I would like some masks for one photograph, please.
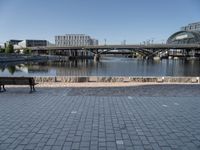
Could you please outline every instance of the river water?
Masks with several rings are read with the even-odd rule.
[[[98,62],[94,62],[93,60],[89,60],[69,61],[64,63],[56,62],[35,62],[27,63],[23,62],[4,64],[0,64],[0,76],[200,76],[200,61],[194,60],[155,60],[146,60],[130,58],[110,57],[104,57]]]

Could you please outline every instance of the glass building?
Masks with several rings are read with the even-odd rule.
[[[28,47],[34,47],[43,46],[47,46],[47,41],[45,40],[23,40],[23,41],[18,43],[18,46],[25,48]]]
[[[183,27],[181,27],[181,31],[179,31],[170,36],[167,41],[167,44],[200,44],[200,22],[196,22],[198,23],[192,23],[187,26]]]
[[[16,45],[21,42],[23,41],[21,40],[16,40],[12,39],[8,41],[7,40],[6,45],[12,44],[10,45]]]

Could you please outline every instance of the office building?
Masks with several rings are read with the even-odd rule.
[[[24,40],[18,43],[19,48],[20,47],[25,48],[30,47],[34,47],[47,46],[47,41],[45,40]]]
[[[6,45],[6,46],[10,44],[14,46],[15,45],[16,45],[21,42],[22,42],[22,40],[18,40],[12,39],[10,40],[5,43]]]
[[[85,46],[94,45],[98,45],[98,40],[94,39],[87,35],[83,34],[65,34],[67,35],[63,35],[55,36],[55,45],[60,47],[75,46]]]

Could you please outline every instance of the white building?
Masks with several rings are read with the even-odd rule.
[[[95,39],[91,39],[92,41],[91,45],[94,45],[95,46],[99,44],[98,42],[99,41]]]
[[[98,45],[98,40],[94,39],[93,40],[90,36],[83,34],[65,34],[67,35],[55,36],[55,45],[60,47],[75,46],[85,46],[94,45]]]
[[[4,44],[0,44],[0,48],[5,48]]]

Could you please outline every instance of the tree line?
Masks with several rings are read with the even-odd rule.
[[[14,53],[18,53],[21,51],[17,50],[19,51],[15,51],[13,45],[11,44],[5,44],[5,48],[1,48],[0,46],[0,53],[4,53],[9,54]],[[24,48],[23,50],[23,54],[31,54],[31,50],[27,48]]]

